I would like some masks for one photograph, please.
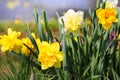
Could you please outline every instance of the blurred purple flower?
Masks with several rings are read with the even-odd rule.
[[[109,40],[112,41],[115,35],[115,32],[113,30],[109,36]]]

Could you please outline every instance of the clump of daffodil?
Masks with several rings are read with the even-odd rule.
[[[22,43],[23,43],[22,48],[21,48],[22,54],[24,54],[24,55],[30,55],[30,50],[26,46],[28,46],[31,50],[35,51],[35,48],[34,45],[31,43],[30,39],[27,37],[26,38],[22,38]],[[33,32],[32,35],[35,38],[35,34]],[[25,46],[25,45],[27,45]]]
[[[48,42],[44,41],[42,41],[40,45],[39,43],[39,46],[40,52],[38,56],[38,60],[41,64],[41,68],[44,70],[49,68],[50,67],[55,66],[53,67],[60,68],[61,66],[61,61],[63,60],[64,56],[63,52],[59,51],[60,46],[58,42],[54,42],[50,44]]]
[[[109,30],[112,24],[112,23],[117,22],[118,22],[118,19],[116,17],[116,9],[114,8],[108,8],[108,7],[104,9],[100,8],[96,10],[96,14],[99,19],[99,23],[102,24],[102,25],[105,30]]]
[[[61,24],[63,19],[64,23],[64,31],[71,32],[78,30],[80,28],[81,24],[83,21],[84,12],[82,11],[75,12],[73,9],[71,9],[67,11],[64,15],[65,16],[60,17],[60,22]]]
[[[2,52],[8,51],[12,51],[12,50],[16,52],[21,48],[22,47],[20,47],[22,43],[20,39],[17,38],[22,34],[19,32],[14,31],[10,28],[8,28],[8,34],[6,35],[0,36],[0,43]]]
[[[113,8],[115,8],[117,6],[118,2],[118,0],[107,0],[103,0],[104,3],[106,1],[106,7]]]

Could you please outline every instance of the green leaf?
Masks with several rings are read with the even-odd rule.
[[[100,6],[100,0],[97,0],[96,4],[96,8],[99,8]]]
[[[30,51],[36,58],[38,58],[37,54],[28,46],[25,44],[24,44]]]
[[[34,12],[34,17],[36,25],[37,31],[41,41],[46,39],[45,36],[44,32],[43,31],[42,26],[41,26],[39,17],[38,12],[35,7]]]
[[[46,13],[43,9],[43,13],[42,11],[44,22],[47,33],[48,41],[50,40],[52,42],[53,41],[53,37],[51,32],[48,26],[48,22],[46,17]]]
[[[58,22],[59,29],[59,33],[60,37],[59,35],[60,39],[62,39],[62,36],[63,32],[62,34],[63,25],[59,22],[59,18],[60,18],[58,14],[59,13],[56,13]]]
[[[64,80],[69,80],[68,65],[67,62],[67,47],[66,43],[65,34],[63,35],[62,44],[62,50],[64,53],[63,68],[64,78]]]
[[[95,78],[95,80],[101,77],[101,75],[95,75],[90,78],[86,80],[94,80]]]
[[[92,63],[88,65],[86,69],[85,67],[85,70],[82,76],[81,75],[81,79],[85,79],[84,78],[91,67],[91,65],[94,63]]]
[[[114,80],[120,80],[120,78],[116,72],[115,73],[114,69],[112,69],[112,72]]]
[[[39,50],[37,44],[35,40],[31,34],[28,26],[27,29],[27,33],[30,40],[38,52],[39,52]]]

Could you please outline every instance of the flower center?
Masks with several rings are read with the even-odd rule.
[[[105,19],[108,19],[110,17],[106,16],[105,15]]]

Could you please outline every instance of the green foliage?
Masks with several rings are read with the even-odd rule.
[[[7,60],[8,66],[10,70],[11,71],[6,71],[6,70],[1,72],[3,73],[0,75],[0,80],[53,80],[56,76],[57,75],[53,75],[51,70],[53,69],[47,71],[43,71],[39,69],[41,68],[37,65],[32,61],[31,62],[30,56],[28,56],[30,57],[19,54],[17,54],[13,52],[7,52],[7,53],[6,57],[7,55]],[[16,59],[12,59],[11,56],[16,58],[19,64],[16,64],[12,61],[10,60],[14,60]]]

